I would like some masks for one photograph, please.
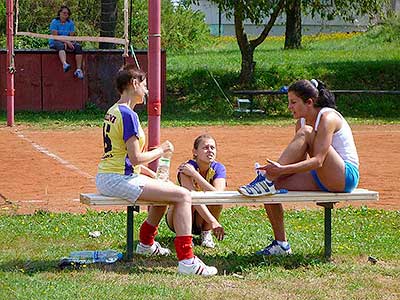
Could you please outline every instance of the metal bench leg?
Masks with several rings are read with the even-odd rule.
[[[127,235],[126,256],[126,260],[128,261],[132,261],[133,259],[133,255],[134,227],[134,211],[139,212],[139,206],[128,206],[127,209]]]
[[[333,208],[335,203],[316,203],[319,205],[324,207],[324,255],[325,259],[329,260],[331,259],[332,249],[332,225],[331,227],[332,220],[332,216],[331,218]]]

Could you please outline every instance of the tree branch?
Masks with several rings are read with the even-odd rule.
[[[273,26],[277,18],[281,12],[285,5],[285,0],[280,0],[275,9],[271,15],[267,24],[264,28],[262,32],[259,37],[255,39],[250,41],[250,45],[255,48],[265,40]]]

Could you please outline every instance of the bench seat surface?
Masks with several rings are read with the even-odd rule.
[[[378,192],[365,189],[356,189],[351,193],[334,193],[314,191],[290,191],[285,194],[279,194],[256,197],[247,197],[242,195],[236,191],[210,192],[202,192],[192,191],[192,204],[232,204],[275,203],[300,202],[307,202],[326,203],[348,201],[377,201],[379,197]],[[168,204],[162,201],[158,202],[138,201],[134,203],[128,200],[115,197],[110,197],[99,194],[87,193],[79,194],[81,203],[89,205],[122,205],[126,206],[143,205],[153,205]]]

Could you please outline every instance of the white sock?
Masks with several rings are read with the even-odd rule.
[[[192,258],[181,260],[178,262],[188,265],[190,265],[194,263],[194,257]]]
[[[283,247],[286,247],[290,244],[286,241],[277,241],[278,244]]]
[[[144,244],[141,242],[140,241],[140,245],[145,248],[149,248],[153,245],[148,245]]]

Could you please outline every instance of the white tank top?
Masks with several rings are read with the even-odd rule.
[[[315,123],[314,130],[317,131],[319,124],[321,116],[326,112],[334,112],[339,115],[342,121],[342,126],[338,131],[333,134],[332,142],[332,146],[345,162],[349,162],[358,167],[359,167],[359,160],[354,140],[351,129],[347,122],[344,118],[339,112],[332,108],[324,107],[319,112]],[[301,117],[301,127],[305,126],[305,119]]]

